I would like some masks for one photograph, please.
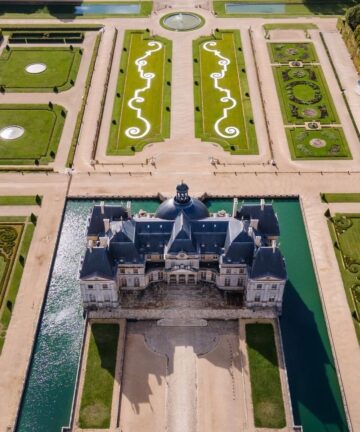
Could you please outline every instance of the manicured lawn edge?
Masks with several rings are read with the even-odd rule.
[[[117,148],[120,124],[120,115],[122,106],[124,102],[123,96],[119,98],[115,93],[114,98],[112,114],[112,119],[118,119],[115,128],[111,123],[107,148],[107,154],[117,156],[130,156],[143,149],[147,145],[154,142],[161,142],[170,137],[170,127],[171,113],[166,108],[171,106],[171,85],[167,85],[167,81],[171,83],[172,69],[171,71],[172,57],[172,41],[159,36],[153,36],[146,30],[127,30],[125,33],[116,89],[116,93],[122,95],[124,94],[125,83],[126,79],[128,59],[130,54],[130,49],[131,35],[134,33],[142,33],[145,39],[155,40],[163,43],[165,47],[165,58],[163,84],[162,121],[162,130],[160,134],[152,137],[145,138],[140,141],[135,142],[131,147]],[[119,72],[123,69],[123,73]]]
[[[277,23],[273,24],[264,24],[263,26],[264,30],[268,31],[275,30],[283,30],[290,29],[299,30],[303,30],[318,29],[318,27],[316,24],[308,23]]]
[[[82,49],[75,47],[71,50],[74,54],[69,72],[64,83],[56,87],[56,92],[62,92],[68,90],[74,86],[75,84],[82,56]],[[52,51],[50,52],[59,51],[70,51],[70,48],[64,47],[65,48],[57,47],[43,47],[35,46],[37,47],[31,46],[25,47],[11,47],[10,51],[4,50],[1,55],[0,61],[5,62],[4,58],[5,56],[9,57],[11,52],[22,51]],[[23,86],[15,87],[8,87],[4,84],[3,86],[6,94],[6,92],[24,93],[35,92],[39,93],[44,92],[55,92],[54,87],[21,87]],[[71,80],[73,83],[72,85]]]
[[[82,428],[109,428],[110,424],[112,399],[113,388],[117,353],[117,348],[119,332],[119,324],[92,324],[86,367],[85,377],[80,409],[79,420],[79,426]],[[99,417],[95,415],[100,413]]]
[[[280,429],[286,426],[285,412],[280,377],[273,324],[262,324],[258,323],[250,324],[245,324],[247,349],[249,360],[249,364],[252,400],[253,404],[255,426],[259,427],[276,428]]]
[[[344,288],[354,327],[358,342],[360,345],[360,308],[357,306],[351,291],[351,285],[355,282],[351,278],[348,271],[345,266],[344,257],[341,249],[340,248],[340,243],[336,232],[334,223],[332,218],[329,218],[327,221],[328,226],[333,245],[333,249],[337,260],[339,269],[343,283]],[[359,218],[360,214],[348,214],[342,213],[340,214],[335,214],[335,216],[343,215],[347,217],[355,216]]]
[[[84,115],[85,109],[93,75],[95,65],[97,58],[99,47],[102,37],[102,33],[99,33],[96,39],[92,56],[86,80],[84,94],[82,100],[82,104],[79,113],[78,113],[73,136],[70,147],[66,163],[66,167],[72,167],[79,138]]]
[[[29,196],[0,196],[0,206],[5,206],[9,205],[9,206],[30,205],[41,205],[42,198],[43,197],[39,195],[31,196],[27,195]]]
[[[4,334],[0,335],[0,355],[5,341],[6,331],[10,322],[12,313],[16,300],[27,256],[31,243],[35,228],[35,225],[29,222],[25,227],[25,229],[22,235],[21,242],[16,256],[14,262],[11,278],[7,285],[4,299],[0,311],[0,321],[3,327]],[[8,308],[8,302],[11,302],[11,309]],[[23,262],[20,262],[20,256],[23,256]]]
[[[56,117],[48,144],[46,154],[42,155],[40,159],[22,158],[21,157],[17,158],[14,157],[10,158],[0,158],[0,165],[46,165],[55,160],[56,155],[61,138],[67,112],[62,106],[53,104],[51,109],[49,105],[41,104],[35,105],[23,104],[1,104],[0,109],[3,110],[9,109],[16,110],[46,110],[54,113]],[[18,171],[24,171],[20,167]],[[8,171],[8,168],[4,169]],[[37,171],[38,167],[35,168]]]
[[[322,193],[320,194],[321,198],[321,201],[327,203],[338,203],[355,202],[360,202],[360,193]]]
[[[221,145],[224,150],[234,154],[239,154],[243,155],[250,154],[259,154],[255,126],[253,120],[253,114],[250,96],[246,96],[246,93],[250,94],[246,73],[239,73],[240,83],[241,101],[248,148],[246,149],[232,150],[230,143],[220,137],[215,136],[211,136],[203,132],[203,119],[202,112],[195,110],[195,136],[203,141],[210,141]],[[215,31],[214,36],[209,36],[201,37],[193,41],[193,59],[200,59],[200,45],[208,40],[221,39],[221,34],[228,32],[234,34],[235,43],[238,47],[242,47],[241,40],[240,31],[236,30],[225,30]],[[201,67],[200,62],[193,62],[194,94],[194,106],[203,107],[202,100],[202,96]],[[243,51],[236,50],[237,68],[239,69],[244,68],[246,72],[245,60]],[[195,85],[196,80],[200,85]]]

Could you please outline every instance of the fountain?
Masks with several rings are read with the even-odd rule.
[[[193,13],[183,12],[175,12],[177,13],[172,13],[164,16],[161,20],[161,25],[169,30],[176,31],[189,31],[194,30],[202,26],[204,22],[203,18],[198,15]]]

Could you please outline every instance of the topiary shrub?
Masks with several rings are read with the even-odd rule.
[[[345,15],[345,19],[347,23],[351,28],[352,28],[353,32],[360,23],[360,4],[348,9]]]

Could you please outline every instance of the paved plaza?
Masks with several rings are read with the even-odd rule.
[[[0,431],[11,431],[16,418],[59,233],[66,199],[82,197],[138,197],[171,196],[176,185],[183,179],[190,186],[193,196],[201,197],[205,193],[221,197],[246,196],[299,196],[316,274],[348,418],[353,431],[360,430],[360,352],[324,212],[329,208],[331,212],[360,212],[360,204],[327,204],[321,202],[320,192],[359,192],[360,178],[360,143],[320,35],[322,34],[346,95],[358,129],[360,129],[360,98],[354,91],[357,74],[336,26],[336,18],[267,19],[257,18],[217,18],[208,10],[191,8],[192,1],[184,7],[201,15],[205,20],[204,26],[191,32],[171,32],[162,27],[158,20],[170,10],[161,10],[146,18],[110,18],[99,21],[82,19],[81,24],[103,24],[102,35],[72,169],[65,168],[97,33],[88,31],[82,44],[83,56],[74,88],[61,93],[0,93],[0,104],[51,103],[62,105],[68,112],[55,160],[50,165],[51,173],[0,171],[0,195],[43,195],[42,206],[0,206],[0,216],[37,214],[38,219],[3,351],[0,357],[0,394],[7,397],[0,397]],[[193,339],[189,345],[178,341],[184,336],[180,330],[171,339],[178,342],[169,361],[169,346],[155,334],[130,324],[125,345],[122,399],[113,402],[121,406],[121,431],[128,432],[164,430],[165,421],[170,432],[220,431],[219,425],[226,431],[254,431],[254,427],[249,418],[249,382],[243,379],[241,364],[231,377],[227,369],[215,367],[216,363],[227,364],[230,345],[235,356],[233,361],[242,363],[238,352],[244,351],[241,327],[229,325],[215,347],[212,340],[203,350],[197,334],[185,336]],[[352,155],[352,160],[292,160],[290,153],[263,30],[263,23],[314,23],[319,28],[309,30],[310,40],[299,30],[273,31],[271,41],[313,42]],[[203,142],[195,138],[192,40],[211,34],[215,28],[240,30],[259,150],[259,155],[231,155],[215,143]],[[151,33],[172,40],[171,125],[170,137],[163,142],[149,144],[133,156],[110,156],[106,154],[116,86],[125,31],[149,28]],[[111,68],[98,142],[94,153],[94,144],[108,68]],[[42,19],[41,24],[69,24],[55,19]],[[214,386],[225,383],[219,396],[210,385],[209,376]],[[196,372],[198,387],[188,398],[187,391],[193,385]],[[6,20],[7,24],[29,24],[29,20]],[[147,383],[138,375],[139,371],[152,376]],[[139,403],[144,395],[150,396],[148,405]],[[238,404],[243,408],[231,419],[229,413],[236,411]],[[113,58],[111,54],[116,29],[117,33]],[[291,409],[286,406],[288,425]],[[230,403],[221,405],[221,397]],[[178,409],[183,413],[179,421]],[[169,368],[177,372],[169,374]]]

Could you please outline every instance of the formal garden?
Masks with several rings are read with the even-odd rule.
[[[280,429],[286,426],[285,412],[284,407],[277,354],[273,324],[246,324],[246,339],[249,361],[251,388],[254,415],[255,427],[264,428],[273,428]]]
[[[304,122],[317,121],[324,124],[340,123],[328,88],[320,66],[308,66],[300,67],[280,66],[274,68],[274,74],[282,112],[285,124],[303,124]]]
[[[197,137],[204,141],[216,142],[221,145],[223,149],[234,154],[258,154],[257,142],[249,89],[247,80],[245,63],[239,31],[217,29],[211,37],[202,37],[193,42],[195,116],[195,132]]]
[[[88,354],[87,359],[84,385],[81,400],[79,419],[79,424],[81,428],[110,428],[110,422],[113,390],[115,371],[119,330],[118,324],[92,324]]]
[[[75,83],[82,56],[82,49],[71,45],[68,47],[33,47],[29,48],[11,47],[7,44],[0,57],[0,92],[59,92],[67,90],[72,87]]]
[[[337,213],[328,219],[328,223],[334,247],[346,294],[357,336],[360,344],[360,214],[339,214]]]
[[[28,217],[0,217],[0,355],[4,344],[7,330],[15,303],[27,255],[31,242],[37,218],[33,215]],[[22,205],[35,204],[41,205],[41,196],[36,200],[36,197],[19,197],[20,198],[17,202]],[[17,197],[6,197],[11,201]],[[9,202],[5,200],[5,206]]]
[[[316,54],[312,43],[269,43],[268,46],[269,51],[272,64],[273,63],[288,63],[294,61],[300,61],[303,63],[314,63],[319,61]]]
[[[50,103],[47,105],[0,105],[0,164],[5,165],[45,165],[51,162],[55,159],[65,120],[66,112],[61,106]]]
[[[331,159],[335,158],[342,159],[351,159],[351,154],[349,149],[343,132],[341,128],[337,128],[329,127],[318,130],[308,130],[302,127],[297,127],[295,128],[286,128],[286,132],[290,149],[290,152],[293,159]]]
[[[131,155],[142,150],[144,146],[150,143],[163,141],[170,136],[171,84],[171,69],[172,47],[170,40],[159,37],[153,37],[148,30],[125,31],[123,50],[121,58],[111,123],[107,153],[111,155]]]

